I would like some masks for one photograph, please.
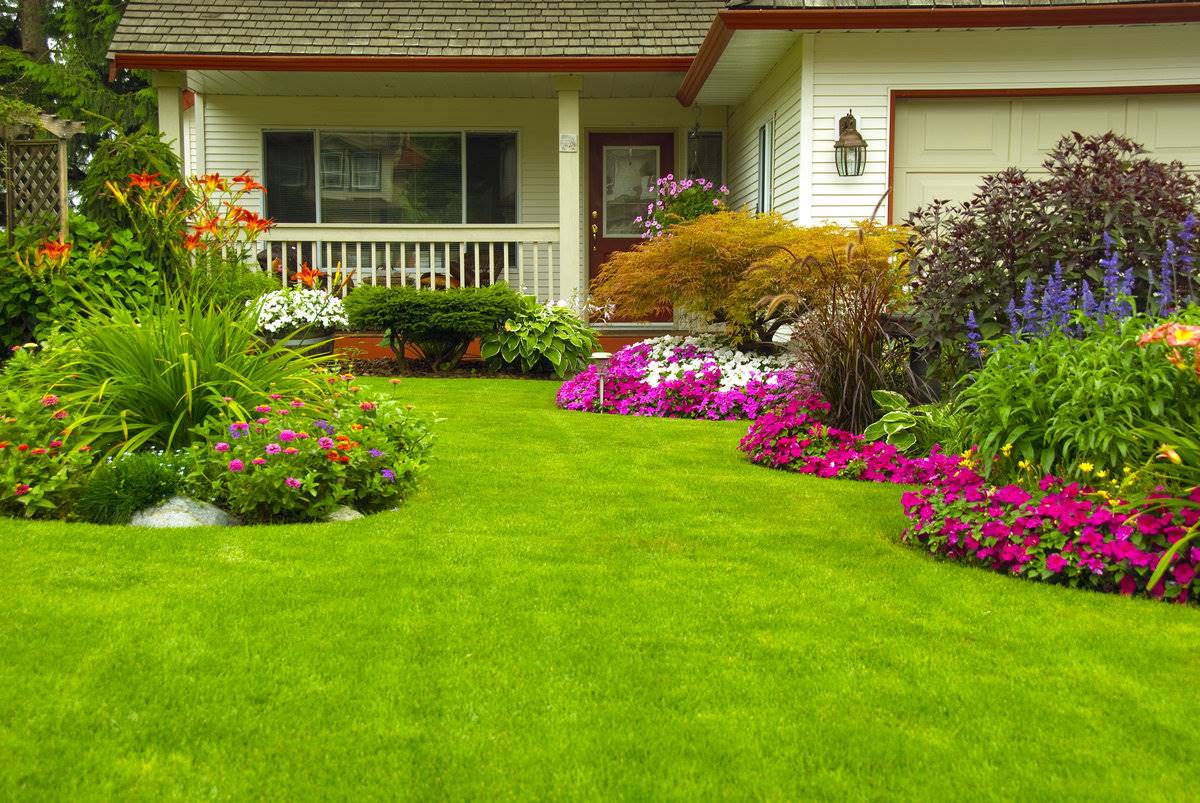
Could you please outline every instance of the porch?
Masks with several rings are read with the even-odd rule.
[[[342,292],[354,286],[410,286],[428,289],[486,286],[501,281],[544,302],[579,295],[610,251],[637,243],[639,232],[634,222],[655,176],[672,172],[723,180],[725,107],[683,108],[674,97],[682,72],[532,73],[334,73],[205,70],[155,71],[162,131],[178,144],[187,172],[234,174],[249,170],[269,187],[257,211],[277,222],[258,244],[258,265],[288,283],[303,269],[316,270],[321,286]],[[656,322],[641,328],[670,329],[670,322]]]

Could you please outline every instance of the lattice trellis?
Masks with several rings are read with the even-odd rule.
[[[9,141],[6,148],[6,175],[7,209],[6,226],[10,234],[18,227],[43,223],[48,220],[58,222],[63,208],[64,167],[59,153],[66,147],[58,141]]]

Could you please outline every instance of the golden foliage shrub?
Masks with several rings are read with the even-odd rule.
[[[829,271],[814,270],[814,263],[829,267],[847,265],[846,255],[853,244],[857,259],[887,265],[907,236],[903,228],[863,224],[861,245],[858,231],[833,224],[797,227],[775,213],[754,216],[746,211],[728,211],[707,215],[672,227],[669,234],[639,243],[631,250],[615,253],[598,274],[591,289],[597,303],[615,305],[618,315],[628,318],[646,317],[673,307],[711,322],[724,323],[734,338],[768,340],[790,310],[776,308],[771,316],[764,315],[763,299],[787,293],[803,305],[817,296]]]

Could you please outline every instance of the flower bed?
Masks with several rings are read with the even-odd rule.
[[[763,413],[754,421],[739,446],[755,464],[823,477],[924,485],[903,495],[904,512],[911,522],[901,539],[936,555],[1033,580],[1128,595],[1142,594],[1184,603],[1193,598],[1200,569],[1200,548],[1183,549],[1173,556],[1164,578],[1151,587],[1150,579],[1167,550],[1200,521],[1200,488],[1190,491],[1191,506],[1180,506],[1160,492],[1132,508],[1100,490],[1046,475],[1030,491],[1016,484],[993,486],[979,472],[975,454],[944,454],[936,449],[927,456],[909,457],[885,442],[868,441],[861,436],[829,427],[820,422],[821,406],[793,399],[786,406]]]
[[[607,367],[603,409],[599,403],[599,370],[593,365],[564,384],[558,393],[557,404],[564,409],[625,415],[722,420],[752,419],[762,411],[797,398],[814,398],[809,378],[793,369],[786,360],[776,357],[747,354],[721,345],[711,338],[666,336],[630,345],[615,353]]]

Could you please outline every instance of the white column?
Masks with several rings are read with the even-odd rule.
[[[799,132],[798,211],[796,223],[805,226],[813,224],[813,203],[814,181],[813,159],[814,155],[814,109],[815,105],[814,76],[814,47],[816,34],[806,33],[801,36],[800,106]]]
[[[157,90],[158,112],[158,125],[164,141],[168,143],[183,162],[183,123],[182,92],[185,86],[185,74],[178,72],[153,72],[152,77],[152,85]]]
[[[582,87],[582,77],[577,75],[560,75],[553,78],[558,100],[559,135],[558,148],[559,193],[559,243],[560,297],[567,298],[586,286],[584,276],[586,265],[584,257],[583,220],[581,211],[582,187],[581,177],[582,139],[580,116],[580,99]]]

